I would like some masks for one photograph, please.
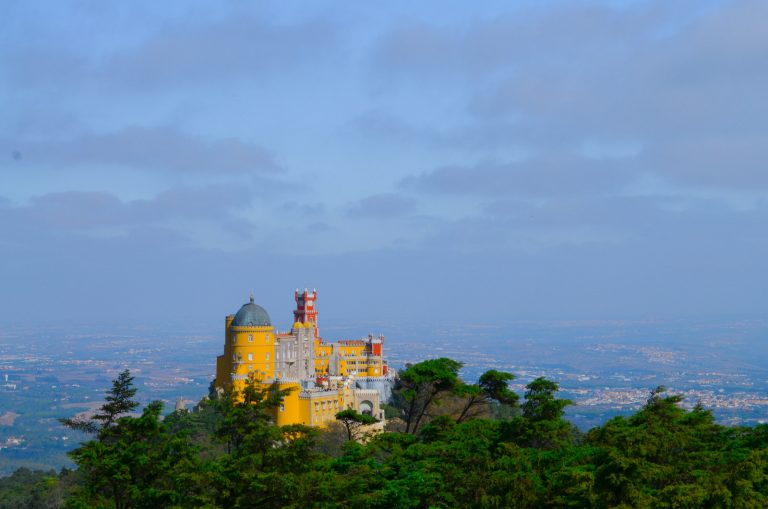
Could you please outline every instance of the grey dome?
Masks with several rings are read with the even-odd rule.
[[[269,316],[265,309],[255,303],[252,296],[249,303],[243,305],[236,314],[230,326],[244,326],[248,327],[271,326],[271,321]]]

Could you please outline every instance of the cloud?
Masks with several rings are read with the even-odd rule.
[[[62,141],[57,140],[20,142],[16,144],[25,157],[27,163],[33,165],[38,162],[56,166],[92,166],[115,165],[140,170],[186,174],[274,174],[280,172],[280,168],[270,153],[259,145],[234,138],[210,139],[187,133],[173,126],[146,127],[142,126],[129,126],[118,131],[103,133],[84,133]]]
[[[527,148],[531,153],[564,153],[591,143],[603,146],[632,145],[644,147],[643,171],[691,188],[724,186],[736,189],[768,188],[763,165],[766,144],[763,118],[768,116],[767,86],[768,33],[756,20],[768,16],[768,3],[755,1],[712,4],[648,2],[619,6],[604,4],[549,4],[545,7],[524,7],[497,16],[473,19],[456,27],[424,22],[394,30],[380,39],[371,57],[378,79],[394,83],[400,90],[418,86],[424,92],[451,89],[463,100],[471,120],[463,125],[432,127],[432,134],[405,122],[395,126],[407,138],[409,128],[425,143],[450,145],[450,137],[465,138],[455,144],[480,151],[507,145]],[[375,129],[375,119],[364,119]]]
[[[75,28],[68,30],[46,19],[46,15],[31,17],[20,16],[15,22],[27,30],[8,31],[11,41],[0,54],[5,76],[13,86],[38,89],[95,90],[116,86],[134,91],[152,88],[205,83],[219,83],[244,77],[261,79],[330,58],[335,53],[337,30],[332,21],[316,18],[279,23],[249,7],[220,5],[212,9],[184,9],[169,16],[174,10],[163,12],[127,12],[120,15],[110,10],[93,10],[83,15],[84,10],[63,9],[59,16],[69,19],[74,27],[87,27],[94,32],[93,38],[81,39]],[[108,43],[97,48],[91,46],[93,39]],[[112,34],[107,27],[118,24],[121,15],[125,26],[113,26]],[[132,34],[127,37],[111,38],[115,34]],[[143,6],[134,6],[136,11],[143,11]],[[135,23],[144,16],[146,23]]]
[[[105,80],[135,89],[164,85],[225,81],[245,76],[265,78],[279,70],[285,71],[297,65],[311,63],[328,58],[335,43],[335,29],[329,22],[315,19],[288,24],[277,24],[249,13],[240,12],[204,23],[190,17],[166,26],[135,46],[117,51],[104,60],[97,72]]]
[[[462,23],[439,25],[423,21],[417,21],[398,27],[382,36],[375,44],[372,55],[372,64],[378,70],[385,70],[402,78],[459,75],[475,80],[500,72],[517,73],[528,66],[553,60],[559,65],[585,54],[610,53],[650,35],[658,28],[658,21],[672,14],[673,9],[657,2],[651,7],[619,8],[593,3],[548,5],[518,8],[489,17],[477,17]]]
[[[647,158],[649,167],[655,167],[658,172],[679,183],[718,189],[768,189],[768,172],[765,165],[768,160],[768,132],[737,135],[704,135],[694,138],[670,139],[653,147]]]
[[[8,99],[0,121],[1,176],[0,237],[0,318],[36,317],[40,296],[50,293],[61,316],[114,317],[113,291],[120,297],[119,314],[209,316],[215,323],[253,289],[281,303],[285,287],[319,286],[340,319],[378,317],[471,321],[483,314],[493,320],[536,313],[550,317],[729,311],[762,313],[768,251],[766,100],[767,3],[754,1],[600,2],[490,2],[479,8],[447,5],[412,8],[403,3],[341,9],[333,2],[297,9],[284,2],[253,5],[165,3],[74,9],[66,4],[41,10],[22,2],[12,9],[24,16],[0,18],[5,43],[0,48],[0,94]],[[361,281],[376,289],[373,303],[355,297]],[[414,287],[451,297],[426,304]],[[207,137],[225,130],[232,138]]]
[[[305,227],[305,231],[313,233],[320,233],[333,231],[336,229],[325,222],[314,222],[309,224]]]
[[[636,163],[631,159],[595,159],[573,155],[563,157],[543,157],[508,163],[481,163],[471,166],[463,166],[457,165],[437,168],[419,175],[408,177],[400,181],[399,186],[405,189],[413,189],[429,194],[461,195],[466,196],[504,196],[511,195],[548,196],[564,196],[576,194],[602,194],[618,192],[636,176],[631,170]]]
[[[252,201],[250,193],[245,189],[221,185],[212,185],[198,188],[185,187],[166,190],[151,199],[123,201],[111,193],[74,191],[51,193],[33,197],[25,204],[17,206],[5,206],[0,217],[0,223],[17,232],[30,231],[51,231],[60,233],[75,232],[103,232],[124,233],[126,228],[156,226],[173,227],[175,221],[194,221],[208,223],[224,223],[237,219],[237,212],[249,207]]]
[[[363,139],[371,138],[390,141],[398,147],[412,146],[474,152],[492,150],[498,148],[517,150],[523,153],[531,142],[537,142],[526,127],[513,121],[479,120],[475,119],[455,125],[445,125],[437,127],[431,122],[418,123],[384,110],[370,110],[356,116],[347,124],[347,132]]]
[[[560,263],[566,263],[573,250],[588,249],[594,257],[593,263],[606,263],[605,256],[599,249],[608,250],[622,259],[606,261],[612,264],[642,264],[647,272],[652,269],[643,258],[648,252],[660,260],[666,254],[670,263],[682,268],[687,258],[691,264],[703,259],[725,266],[733,259],[742,258],[746,253],[768,251],[768,237],[761,225],[768,220],[768,208],[765,203],[751,209],[734,209],[721,202],[704,199],[663,199],[655,197],[576,197],[537,202],[509,199],[501,199],[491,202],[477,213],[444,222],[423,240],[424,245],[453,252],[478,254],[489,250],[501,253],[537,253]]]
[[[324,203],[302,203],[294,201],[289,201],[280,205],[280,210],[301,216],[309,216],[315,218],[322,217],[325,213],[326,207]]]
[[[415,210],[416,204],[416,200],[411,198],[392,193],[384,193],[369,196],[351,204],[347,207],[346,212],[347,216],[351,217],[368,218],[385,218],[390,217],[403,216],[408,214]]]
[[[8,47],[0,55],[0,60],[3,64],[5,72],[3,74],[10,84],[20,87],[32,87],[54,88],[80,81],[86,77],[90,67],[88,58],[70,49],[59,46],[32,46],[28,43]]]

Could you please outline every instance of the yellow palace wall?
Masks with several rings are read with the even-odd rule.
[[[276,344],[278,340],[273,326],[232,326],[234,315],[228,315],[225,319],[225,338],[224,353],[216,358],[216,385],[224,390],[242,391],[250,373],[257,379],[267,385],[276,379]],[[355,405],[353,392],[348,389],[331,390],[316,388],[302,391],[299,381],[277,380],[279,388],[288,391],[285,397],[274,411],[275,423],[280,426],[294,424],[323,427],[334,421],[337,412]],[[383,376],[381,356],[367,356],[365,344],[341,342],[334,344],[323,343],[317,338],[314,343],[315,353],[315,376],[329,376],[331,360],[336,353],[338,359],[337,370],[332,375],[346,377],[353,373],[359,376]],[[295,329],[298,325],[306,327],[312,324],[294,324]]]

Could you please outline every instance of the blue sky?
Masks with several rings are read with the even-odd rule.
[[[762,1],[502,2],[175,2],[25,1],[5,1],[0,34],[0,322],[68,321],[220,320],[254,293],[279,325],[288,325],[294,287],[318,287],[323,319],[495,323],[523,319],[607,319],[661,317],[766,316],[768,225],[768,4]]]

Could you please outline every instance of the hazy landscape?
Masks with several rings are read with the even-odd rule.
[[[198,507],[326,508],[768,507],[768,128],[768,3],[764,0],[652,0],[421,2],[135,0],[131,2],[8,0],[0,21],[0,509],[82,507]],[[292,338],[226,326],[224,317],[241,309],[252,293],[241,323],[294,331]],[[316,330],[327,342],[384,334],[384,353],[375,341],[309,349]],[[220,395],[196,407],[209,391],[226,333],[229,347],[217,373]],[[298,294],[303,287],[317,288],[319,319]],[[381,380],[353,381],[362,365]],[[300,367],[301,381],[286,383]]]
[[[667,321],[556,322],[552,323],[518,322],[502,325],[440,325],[379,323],[369,327],[361,324],[329,325],[322,327],[323,336],[330,340],[361,337],[372,332],[386,335],[385,352],[395,368],[429,358],[446,356],[466,363],[461,374],[466,381],[475,381],[483,371],[491,368],[512,372],[518,377],[510,386],[519,392],[534,378],[543,375],[561,384],[561,394],[575,402],[565,415],[584,431],[618,414],[630,414],[643,406],[651,390],[660,384],[685,397],[684,404],[689,407],[700,401],[723,424],[754,424],[768,420],[768,371],[762,361],[767,355],[768,324],[764,320],[699,322]],[[6,327],[0,333],[0,471],[6,475],[22,464],[39,468],[71,465],[66,455],[83,437],[57,423],[57,417],[68,417],[100,405],[111,380],[126,366],[136,375],[139,401],[146,403],[157,398],[165,403],[166,412],[172,411],[179,397],[190,408],[206,395],[213,376],[215,358],[222,348],[221,332],[211,327],[167,324],[163,327],[113,327],[108,333],[96,327]]]

